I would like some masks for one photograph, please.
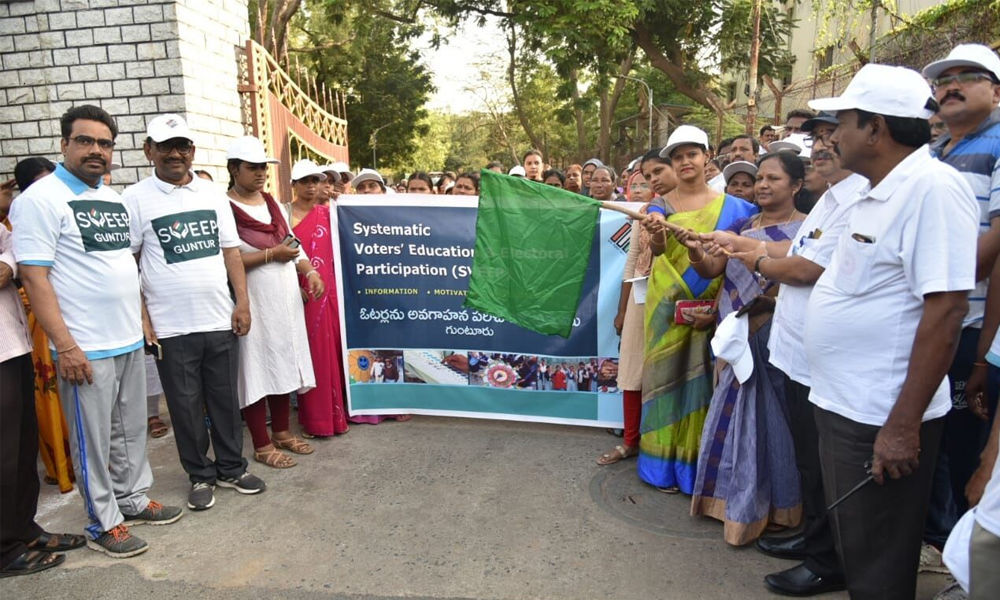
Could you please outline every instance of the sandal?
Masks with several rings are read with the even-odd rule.
[[[149,436],[153,438],[160,438],[167,434],[169,427],[157,416],[148,418],[148,428]]]
[[[596,462],[600,465],[608,465],[616,463],[622,460],[636,456],[638,453],[638,448],[619,445],[612,450],[601,455]]]
[[[285,454],[272,445],[270,450],[262,451],[254,450],[254,460],[270,467],[279,469],[290,468],[297,464],[293,458]]]
[[[43,552],[36,550],[28,550],[22,554],[4,568],[0,570],[0,577],[7,577],[33,574],[59,565],[63,563],[65,559],[65,554],[54,554]]]
[[[28,549],[51,553],[71,550],[82,547],[86,544],[86,539],[82,535],[58,533],[52,533],[44,532],[33,541],[26,545]]]
[[[301,439],[293,436],[285,439],[272,438],[272,443],[274,447],[289,451],[296,454],[305,455],[312,454],[314,451],[313,447]]]

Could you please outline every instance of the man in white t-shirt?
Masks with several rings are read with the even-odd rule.
[[[945,376],[955,352],[962,321],[975,280],[978,209],[972,190],[955,169],[934,159],[926,145],[930,138],[928,119],[937,108],[929,86],[917,72],[901,67],[867,64],[856,75],[840,97],[812,100],[809,107],[836,113],[839,125],[830,139],[844,167],[867,177],[871,186],[863,190],[827,268],[814,286],[806,313],[804,337],[820,450],[825,497],[831,504],[867,478],[869,469],[875,483],[862,488],[832,511],[832,525],[851,597],[911,598],[915,595],[916,575],[934,465],[950,400]]]
[[[232,488],[243,494],[256,494],[266,489],[263,481],[246,471],[247,461],[242,457],[243,433],[236,392],[237,336],[247,335],[251,322],[244,270],[238,249],[240,242],[228,200],[190,170],[196,146],[186,123],[178,114],[158,115],[148,125],[144,153],[154,165],[154,174],[124,190],[123,199],[133,216],[130,229],[132,250],[139,259],[144,304],[143,329],[147,343],[159,343],[163,352],[157,366],[172,421],[180,460],[192,483],[187,506],[194,511],[213,507],[215,485]],[[235,305],[230,296],[227,279],[236,298]],[[211,438],[214,460],[207,455]],[[206,414],[211,428],[211,436],[205,425]]]
[[[118,128],[109,114],[95,105],[83,105],[69,109],[61,118],[61,149],[65,159],[51,176],[39,180],[14,201],[11,214],[15,257],[36,318],[46,332],[57,361],[61,402],[71,433],[71,449],[77,484],[88,514],[88,547],[118,558],[133,556],[148,549],[146,542],[130,534],[128,524],[176,522],[182,515],[181,508],[164,506],[146,497],[153,479],[146,455],[145,376],[138,273],[129,248],[130,215],[116,193],[100,182],[110,163]]]

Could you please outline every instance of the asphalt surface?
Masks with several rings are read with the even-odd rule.
[[[689,516],[686,497],[665,495],[637,481],[633,460],[601,468],[593,460],[620,441],[601,429],[415,416],[410,422],[355,426],[343,437],[313,441],[316,453],[298,458],[299,466],[279,471],[251,462],[250,470],[268,482],[267,492],[247,497],[227,489],[216,489],[216,506],[204,512],[186,511],[181,521],[165,526],[136,525],[131,531],[150,542],[148,553],[119,561],[85,548],[69,552],[65,565],[36,575],[0,580],[0,598],[89,599],[175,598],[179,599],[282,598],[370,600],[396,598],[520,600],[525,599],[567,600],[618,598],[776,598],[763,587],[763,575],[795,565],[746,548],[733,548],[723,543],[721,523]],[[189,483],[179,465],[172,433],[149,444],[155,480],[150,496],[166,504],[185,505]],[[78,493],[59,494],[54,486],[44,485],[37,520],[49,531],[81,532],[86,521]],[[919,599],[928,599],[947,582],[943,575],[921,575]],[[829,594],[822,598],[846,598],[846,594]]]

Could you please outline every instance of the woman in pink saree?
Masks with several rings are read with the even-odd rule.
[[[301,241],[303,250],[321,276],[328,292],[317,301],[306,302],[304,306],[306,325],[316,382],[316,388],[298,396],[298,412],[300,425],[306,435],[314,437],[327,437],[348,432],[348,427],[344,400],[343,359],[341,346],[338,304],[331,233],[330,208],[319,203],[319,183],[325,176],[320,168],[311,161],[302,160],[293,167],[293,188],[295,198],[290,207],[293,234]],[[308,294],[308,283],[300,275],[300,287]]]

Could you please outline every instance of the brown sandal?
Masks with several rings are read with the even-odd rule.
[[[164,436],[168,432],[169,428],[158,416],[148,418],[148,428],[149,436],[153,438],[159,438]]]
[[[616,463],[622,460],[636,456],[638,453],[638,447],[630,447],[622,445],[619,445],[610,451],[601,455],[597,460],[597,464],[604,466]]]
[[[311,454],[315,451],[311,445],[299,438],[292,436],[292,437],[285,439],[272,438],[272,443],[275,447],[292,452],[296,454],[305,455]]]
[[[294,467],[297,463],[293,458],[283,453],[284,452],[273,446],[268,450],[261,451],[257,450],[254,451],[254,460],[273,468],[281,469]]]

